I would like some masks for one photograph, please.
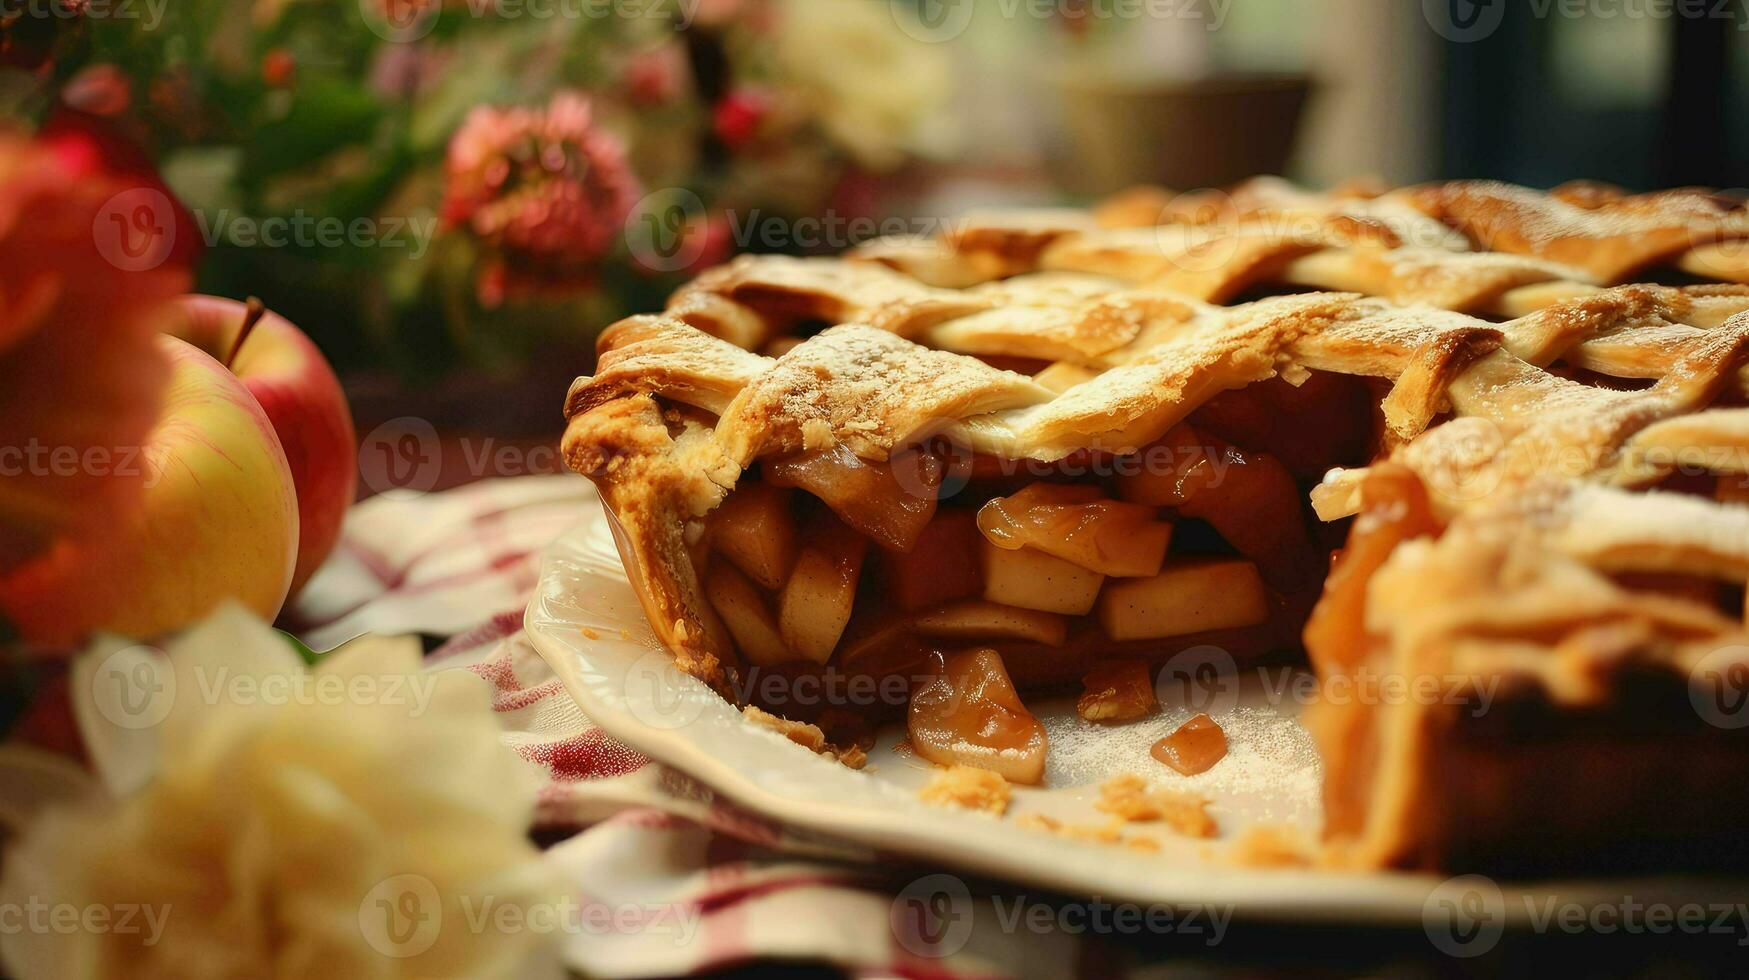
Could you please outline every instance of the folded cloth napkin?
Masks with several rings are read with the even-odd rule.
[[[708,787],[610,738],[586,717],[522,633],[522,612],[537,581],[542,548],[580,520],[595,519],[600,503],[588,481],[566,475],[489,480],[439,494],[374,497],[351,510],[338,551],[306,588],[289,618],[312,648],[326,649],[362,632],[417,633],[445,638],[428,657],[429,670],[471,669],[492,683],[507,743],[551,775],[538,800],[536,834],[575,889],[583,911],[566,919],[565,956],[568,967],[593,977],[684,975],[772,959],[830,964],[855,975],[938,976],[1071,976],[1088,968],[1091,946],[1062,931],[1020,928],[985,895],[942,911],[932,868],[916,868],[853,846],[801,835],[723,800]]]

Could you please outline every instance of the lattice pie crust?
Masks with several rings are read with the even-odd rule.
[[[1159,663],[1192,646],[1215,643],[1242,663],[1303,648],[1324,681],[1369,673],[1431,678],[1440,697],[1411,704],[1324,700],[1307,716],[1326,760],[1326,843],[1331,861],[1360,866],[1538,869],[1709,863],[1743,857],[1749,740],[1734,735],[1728,680],[1749,670],[1742,584],[1749,578],[1749,222],[1741,203],[1698,191],[1629,195],[1592,184],[1544,193],[1480,182],[1388,190],[1357,185],[1319,195],[1263,179],[1225,193],[1123,195],[1093,210],[970,216],[933,239],[880,240],[839,260],[744,256],[681,288],[662,315],[631,317],[601,335],[598,370],[572,387],[564,451],[571,466],[596,480],[653,625],[682,668],[742,701],[758,670],[873,670],[894,649],[991,647],[1021,691],[1070,683],[1112,657]],[[1023,530],[1032,512],[1018,470],[1074,499],[1051,500],[1096,521],[1128,519],[1126,554],[1063,569],[1070,606],[1082,576],[1105,574],[1097,610],[990,611],[1015,555],[1070,553],[1043,538],[1002,554],[985,499],[1003,498]],[[802,558],[775,549],[778,562],[807,562],[816,531],[829,569],[864,568],[849,626],[821,638],[817,625],[751,638],[743,613],[761,603],[773,625],[792,569],[759,566],[758,546],[724,573],[722,513],[762,515],[800,533]],[[1251,612],[1175,633],[1132,611],[1152,603],[1188,616],[1181,601],[1156,593],[1154,570],[1203,573],[1263,598]],[[984,594],[932,605],[904,549],[984,548]],[[1251,476],[1180,498],[1120,472],[1164,446],[1170,477],[1225,459]],[[843,490],[874,478],[898,481],[918,496],[944,493],[917,534],[904,505]],[[1157,524],[1175,524],[1164,565],[1132,565]],[[1326,578],[1322,545],[1344,544]],[[1620,285],[1633,277],[1692,283]]]

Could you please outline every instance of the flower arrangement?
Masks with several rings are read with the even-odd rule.
[[[11,745],[0,751],[0,822],[22,835],[9,846],[0,898],[22,914],[102,916],[101,927],[12,929],[0,938],[0,955],[22,977],[437,976],[561,976],[549,938],[531,931],[477,928],[470,909],[555,907],[567,889],[528,838],[539,774],[500,741],[487,682],[466,670],[422,671],[418,640],[363,636],[307,665],[289,641],[233,605],[158,650],[100,639],[74,662],[69,689],[81,739],[97,779],[65,758]]]
[[[659,301],[688,271],[742,247],[785,251],[792,243],[733,240],[736,211],[797,218],[850,209],[935,147],[930,124],[948,93],[946,56],[903,30],[906,5],[862,0],[311,0],[187,0],[104,7],[54,0],[57,17],[0,19],[0,114],[79,134],[115,158],[128,146],[155,167],[189,212],[175,230],[205,249],[198,286],[208,292],[258,295],[309,329],[342,367],[391,361],[414,367],[463,361],[514,364],[555,343],[581,347],[610,319]]]

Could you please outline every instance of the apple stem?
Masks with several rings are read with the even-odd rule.
[[[246,341],[257,324],[267,311],[261,300],[253,295],[246,299],[245,316],[240,331],[232,345],[223,363],[229,369]]]

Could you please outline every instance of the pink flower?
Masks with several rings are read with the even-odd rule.
[[[443,218],[447,226],[464,228],[484,243],[504,251],[512,261],[524,260],[545,266],[576,268],[594,263],[612,249],[641,191],[619,140],[595,126],[588,100],[578,93],[561,91],[545,108],[477,107],[452,137],[448,150]]]
[[[713,129],[719,140],[732,151],[742,149],[753,141],[770,112],[770,99],[766,94],[756,89],[743,88],[730,91],[715,106],[713,116]]]

